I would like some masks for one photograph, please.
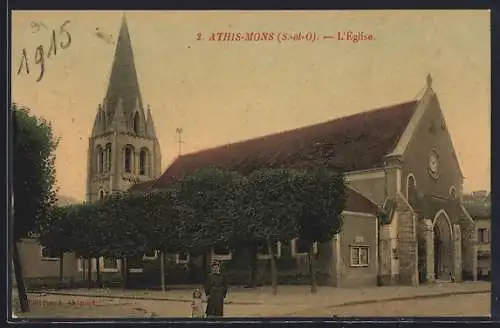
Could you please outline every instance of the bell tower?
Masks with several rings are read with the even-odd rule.
[[[123,16],[110,74],[108,87],[104,98],[98,106],[88,146],[87,189],[86,200],[91,202],[101,199],[114,192],[125,191],[135,183],[146,181],[156,178],[161,174],[161,153],[152,117],[150,106],[144,107],[135,67],[130,35],[125,15]]]

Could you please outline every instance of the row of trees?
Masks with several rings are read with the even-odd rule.
[[[217,243],[225,243],[233,247],[255,247],[265,241],[269,248],[273,270],[273,284],[276,288],[275,249],[271,247],[275,242],[300,237],[311,242],[327,240],[342,227],[341,215],[345,199],[343,177],[320,169],[304,171],[290,170],[262,170],[245,177],[233,172],[216,169],[205,169],[187,177],[171,189],[143,194],[117,194],[100,203],[63,207],[54,207],[56,197],[54,160],[58,139],[54,136],[50,122],[34,115],[25,107],[11,104],[13,124],[13,195],[16,200],[12,205],[13,233],[13,263],[22,312],[30,311],[23,281],[22,267],[17,242],[39,229],[41,243],[60,252],[74,252],[83,257],[107,256],[118,258],[140,256],[151,249],[158,249],[165,253],[172,253],[180,251],[203,252]]]
[[[164,253],[207,253],[214,245],[227,245],[232,249],[243,247],[254,249],[263,244],[267,245],[271,263],[273,291],[277,292],[276,250],[272,246],[278,242],[300,238],[310,243],[309,256],[312,292],[316,292],[316,279],[313,269],[313,243],[329,241],[342,227],[342,213],[345,202],[345,186],[342,174],[335,174],[323,168],[303,170],[279,169],[265,169],[254,172],[248,176],[217,168],[206,168],[187,176],[181,181],[167,189],[142,193],[117,193],[97,203],[57,207],[39,225],[40,240],[43,245],[61,253],[73,252],[84,258],[97,258],[101,256],[121,259],[142,257],[148,250],[156,249]]]

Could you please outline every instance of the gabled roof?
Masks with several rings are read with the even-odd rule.
[[[409,122],[416,108],[418,101],[412,101],[349,116],[318,124],[222,146],[180,156],[172,164],[157,180],[138,184],[128,190],[135,191],[146,191],[163,188],[176,181],[180,180],[186,175],[208,166],[214,166],[239,172],[245,175],[262,168],[303,168],[317,166],[323,166],[344,171],[352,171],[383,167],[385,155],[393,150]],[[377,214],[378,206],[353,189],[347,188],[347,200],[346,211]]]
[[[384,156],[393,150],[411,118],[417,105],[417,101],[412,101],[349,116],[318,124],[209,149],[180,156],[173,163],[157,181],[160,185],[181,179],[185,175],[207,166],[215,166],[232,170],[245,174],[261,168],[302,168],[316,166],[326,166],[333,169],[339,169],[346,171],[364,170],[384,166]]]
[[[462,197],[464,206],[467,211],[471,217],[475,219],[478,218],[491,218],[491,192],[486,191],[482,190],[480,191],[476,191],[469,194],[464,194]]]
[[[491,218],[491,204],[487,203],[469,203],[464,205],[465,208],[469,214],[473,219],[480,218]]]
[[[355,212],[360,213],[367,213],[376,215],[379,211],[379,207],[367,198],[365,197],[355,190],[348,186],[346,188],[346,198],[345,211]]]

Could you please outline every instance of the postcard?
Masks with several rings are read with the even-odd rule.
[[[491,248],[490,143],[490,12],[485,10],[447,11],[386,10],[385,11],[16,11],[12,12],[12,110],[14,129],[14,227],[16,242],[12,270],[12,309],[17,317],[82,318],[178,317],[202,320],[224,317],[266,317],[487,316],[490,312]]]

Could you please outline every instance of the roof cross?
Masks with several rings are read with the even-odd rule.
[[[430,72],[427,76],[427,87],[430,88],[432,87],[432,77]]]

